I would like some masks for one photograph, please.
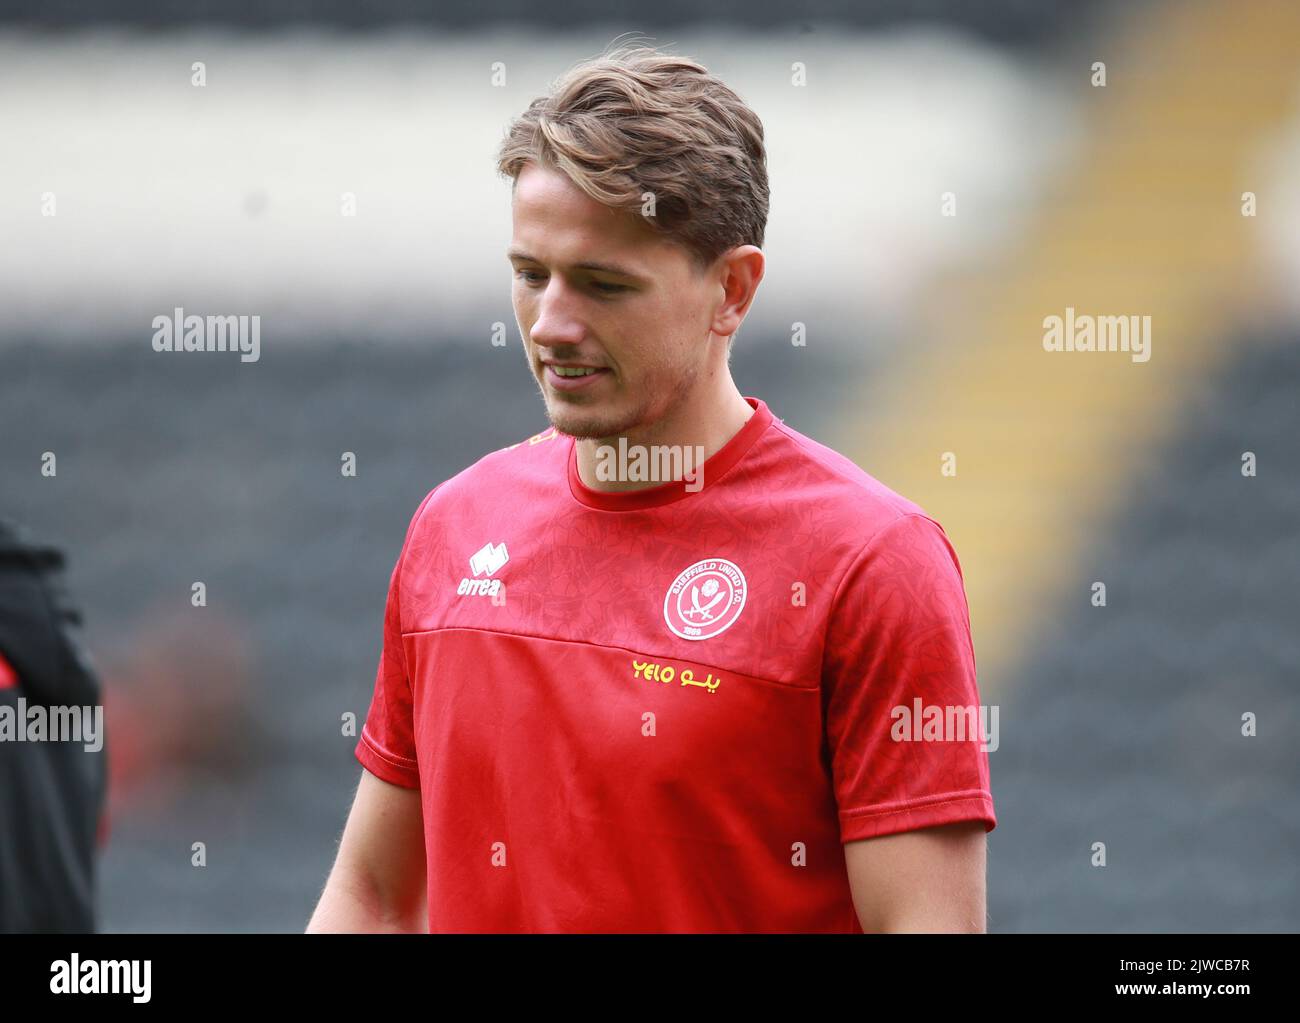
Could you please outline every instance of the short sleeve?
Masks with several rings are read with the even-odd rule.
[[[411,538],[426,506],[437,487],[426,496],[413,518],[390,579],[384,613],[383,642],[371,703],[354,753],[364,768],[382,780],[408,788],[418,788],[420,784],[414,735],[412,688],[404,650],[402,624],[402,573],[411,545]]]
[[[996,826],[986,745],[995,748],[996,722],[980,704],[966,597],[958,558],[941,527],[926,515],[913,513],[897,518],[871,538],[840,581],[828,626],[822,682],[826,732],[842,842],[970,820],[983,821],[986,833]]]

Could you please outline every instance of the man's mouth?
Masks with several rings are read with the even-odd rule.
[[[594,386],[601,378],[611,374],[611,370],[605,367],[576,366],[565,366],[552,363],[545,363],[545,378],[550,385],[557,390],[569,392]]]

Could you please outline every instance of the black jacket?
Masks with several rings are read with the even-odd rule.
[[[98,833],[107,790],[107,745],[91,753],[82,742],[0,741],[0,932],[92,932],[95,928],[94,876]],[[68,602],[59,577],[65,560],[57,549],[33,545],[13,524],[0,519],[0,672],[9,683],[0,688],[0,711],[17,719],[20,697],[26,706],[93,707],[102,704],[100,682],[72,630],[81,618]]]

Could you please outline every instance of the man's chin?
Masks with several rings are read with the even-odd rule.
[[[612,424],[607,420],[601,420],[572,416],[551,416],[550,419],[557,432],[579,439],[603,439],[627,432],[616,424]]]
[[[580,439],[601,439],[625,434],[636,424],[625,417],[617,417],[599,409],[585,409],[559,403],[547,402],[547,413],[552,426],[560,433]]]

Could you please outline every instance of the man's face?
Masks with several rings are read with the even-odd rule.
[[[611,438],[653,425],[689,397],[697,380],[708,371],[710,325],[714,304],[724,296],[720,281],[696,272],[686,251],[658,235],[636,215],[612,210],[590,198],[561,173],[528,162],[517,179],[512,205],[513,235],[509,256],[514,272],[512,300],[530,367],[539,383],[549,419],[558,431],[580,438]],[[563,379],[552,364],[597,368],[591,376]]]

